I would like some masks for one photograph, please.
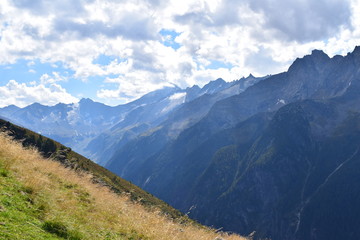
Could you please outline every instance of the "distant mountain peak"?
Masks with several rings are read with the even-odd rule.
[[[37,102],[35,102],[29,105],[30,106],[41,106],[43,105]]]
[[[356,56],[360,56],[360,46],[356,46],[353,51],[352,54]]]
[[[330,57],[325,53],[321,50],[314,49],[313,51],[312,49],[312,52],[310,56],[314,59],[322,61],[325,61],[330,59]]]
[[[254,76],[252,74],[251,72],[247,78],[254,78]]]
[[[199,89],[201,88],[197,85],[193,85],[192,87],[188,87],[184,90],[195,89]]]
[[[93,103],[94,101],[92,99],[88,98],[82,98],[79,103],[81,104],[88,103]]]
[[[35,102],[31,104],[24,108],[36,109],[46,107],[48,107],[37,102]]]
[[[19,109],[19,107],[13,104],[9,105],[3,108],[6,109]]]
[[[321,50],[313,49],[310,55],[307,55],[301,58],[297,58],[291,65],[288,70],[288,72],[291,72],[302,71],[308,67],[305,66],[313,65],[320,66],[327,63],[331,58],[324,52]]]
[[[311,55],[326,55],[327,57],[327,55],[326,52],[325,54],[323,50],[313,49]]]
[[[214,81],[215,82],[224,82],[226,81],[221,78],[219,78]]]
[[[224,82],[226,81],[221,78],[218,78],[218,79],[211,81],[204,85],[203,89],[205,89],[211,86],[215,86],[220,85],[227,82]]]

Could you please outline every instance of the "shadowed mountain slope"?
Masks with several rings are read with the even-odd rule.
[[[360,233],[356,224],[360,220],[356,201],[359,191],[354,174],[360,167],[358,148],[360,144],[358,137],[360,106],[360,48],[358,47],[346,56],[336,56],[330,59],[323,51],[314,50],[312,54],[296,60],[286,72],[274,75],[250,87],[242,93],[217,101],[206,115],[198,122],[181,132],[178,137],[153,151],[146,150],[156,138],[154,134],[136,142],[132,142],[120,149],[109,163],[108,168],[149,191],[184,212],[190,211],[190,215],[203,223],[245,234],[256,231],[255,238],[288,239],[340,239],[358,239]],[[138,153],[142,147],[147,154]]]

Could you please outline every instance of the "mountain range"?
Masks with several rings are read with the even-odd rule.
[[[35,104],[22,109],[12,106],[0,109],[0,115],[17,123],[54,138],[93,158],[111,171],[141,187],[202,223],[226,230],[248,235],[254,231],[254,239],[294,240],[309,239],[313,240],[332,239],[360,239],[360,209],[358,205],[360,193],[360,103],[360,46],[345,56],[338,55],[331,58],[322,51],[314,49],[311,54],[295,60],[286,72],[260,78],[251,76],[229,83],[219,79],[204,86],[181,89],[175,86],[156,91],[128,104],[111,107],[85,100],[69,105],[59,104],[53,107],[47,107]]]
[[[258,78],[251,75],[233,82],[225,82],[222,78],[210,82],[201,88],[196,85],[190,88],[182,89],[175,85],[151,92],[132,102],[112,107],[85,98],[74,104],[64,104],[60,103],[54,106],[46,106],[36,103],[23,108],[12,105],[0,109],[0,116],[4,119],[8,119],[17,124],[28,128],[43,135],[56,140],[99,163],[104,166],[115,150],[136,137],[151,131],[169,118],[178,108],[182,107],[184,111],[191,111],[187,116],[172,123],[171,134],[176,134],[200,119],[211,107],[218,100],[240,93],[253,84],[265,78]],[[202,110],[198,109],[198,113],[185,107],[195,100],[203,102]]]

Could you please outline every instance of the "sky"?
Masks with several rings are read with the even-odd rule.
[[[152,91],[163,87],[176,85],[182,88],[205,84],[220,77],[227,81],[236,80],[251,73],[255,76],[262,76],[286,71],[295,59],[311,53],[312,49],[321,49],[330,56],[338,54],[345,55],[360,44],[360,0],[180,0],[0,0],[0,108],[12,104],[23,107],[36,102],[46,105],[54,105],[60,102],[67,103],[77,102],[82,98],[88,98],[110,105],[124,104]]]

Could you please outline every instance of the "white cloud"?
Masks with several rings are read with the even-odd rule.
[[[148,81],[144,81],[143,79],[150,77],[151,80],[155,78],[144,71],[138,71],[135,73],[130,73],[126,75],[126,77],[111,78],[107,78],[106,82],[112,83],[116,83],[114,84],[118,86],[116,88],[108,89],[101,89],[97,91],[97,97],[101,99],[113,99],[118,100],[121,102],[125,102],[129,101],[134,100],[151,91],[170,85],[168,82],[159,82],[159,83]]]
[[[28,85],[24,83],[19,83],[14,80],[10,80],[5,86],[0,86],[0,108],[8,105],[13,104],[20,107],[24,107],[35,102],[37,102],[46,105],[54,105],[60,102],[65,103],[71,103],[76,102],[79,100],[68,93],[62,87],[57,84],[53,83],[48,86],[41,84],[35,85],[37,84],[31,83]]]
[[[44,85],[48,84],[52,84],[57,82],[66,81],[67,81],[67,78],[63,76],[61,76],[59,72],[52,72],[52,76],[46,73],[41,76],[40,79],[40,83]]]
[[[292,1],[248,0],[239,1],[231,0],[158,0],[122,1],[108,0],[104,1],[82,0],[3,0],[0,9],[0,63],[14,63],[20,59],[27,59],[33,70],[35,60],[45,63],[55,64],[60,63],[74,73],[71,79],[90,81],[91,77],[100,76],[107,82],[112,82],[114,87],[107,85],[97,91],[97,96],[104,99],[108,98],[128,101],[157,88],[173,83],[181,87],[190,86],[194,84],[202,85],[208,81],[221,77],[228,81],[246,76],[251,72],[256,75],[265,75],[284,71],[295,58],[309,53],[313,48],[321,48],[331,55],[345,53],[352,50],[356,44],[360,44],[360,6],[357,0],[334,0],[330,1],[296,0]],[[181,46],[176,50],[162,44],[165,38],[170,38],[159,33],[164,28],[180,34],[173,40]],[[40,84],[52,84],[65,80],[45,71]],[[116,59],[104,64],[94,63],[100,55],[112,56]],[[221,62],[231,67],[208,68],[212,62]]]

